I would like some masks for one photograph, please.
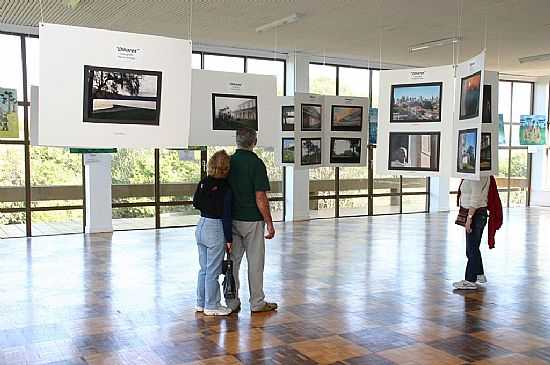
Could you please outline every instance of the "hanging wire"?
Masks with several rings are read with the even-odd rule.
[[[276,27],[274,31],[274,43],[273,60],[276,61],[277,59],[278,41],[278,27]]]
[[[189,19],[188,36],[188,40],[192,40],[192,24],[193,6],[193,0],[190,0],[189,3],[190,4],[189,9]]]
[[[457,40],[461,41],[457,41],[457,45],[456,60],[455,64],[458,64],[460,60],[461,47],[462,37],[462,31],[463,9],[463,0],[457,0],[457,14],[458,12],[457,19]]]
[[[44,23],[43,8],[42,4],[42,0],[39,0],[40,13],[41,23]]]
[[[383,69],[382,68],[382,27],[381,23],[382,15],[382,4],[381,0],[378,0],[377,4],[378,4],[379,15],[378,18],[379,48],[379,70]]]
[[[486,52],[487,50],[488,32],[488,26],[487,17],[487,13],[485,13],[485,20],[484,37],[484,43],[483,48]]]

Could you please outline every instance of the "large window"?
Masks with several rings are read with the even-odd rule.
[[[499,169],[497,178],[497,182],[503,204],[509,207],[522,206],[528,205],[528,192],[530,188],[529,154],[526,146],[519,145],[519,132],[520,116],[526,114],[532,114],[533,110],[533,101],[534,83],[530,82],[510,81],[499,81],[499,102],[498,109],[500,114],[503,114],[505,135],[505,143],[499,146]]]
[[[0,138],[0,238],[21,236],[83,232],[85,221],[83,177],[84,173],[81,154],[71,154],[67,148],[30,147],[27,125],[30,112],[30,86],[39,84],[39,39],[30,37],[0,33],[0,47],[3,51],[2,64],[0,71],[0,87],[16,89],[18,102],[19,138]],[[113,200],[113,226],[115,230],[153,228],[194,225],[199,215],[192,207],[192,195],[197,183],[204,174],[207,159],[206,148],[190,151],[141,149],[120,149],[113,155],[112,168]],[[256,73],[276,76],[278,94],[284,95],[286,84],[286,64],[284,60],[192,52],[192,67],[223,71]],[[257,152],[266,163],[272,184],[270,195],[275,219],[283,219],[283,173],[281,168],[275,165],[274,152],[261,149]]]
[[[386,176],[378,175],[374,167],[376,148],[376,138],[370,138],[370,143],[368,151],[369,165],[374,168],[362,167],[319,168],[310,170],[310,216],[314,218],[335,217],[381,214],[394,214],[414,212],[424,212],[428,210],[428,178],[405,178],[397,176]],[[310,92],[327,95],[370,97],[371,108],[378,108],[379,98],[379,70],[339,65],[331,65],[311,63],[309,67],[309,84]],[[375,136],[377,132],[377,118],[373,118],[369,124],[370,133]]]

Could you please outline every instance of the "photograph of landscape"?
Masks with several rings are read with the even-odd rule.
[[[110,68],[85,65],[84,69],[85,79],[84,102],[84,122],[97,123],[126,124],[159,125],[162,77],[162,72]]]
[[[363,107],[359,106],[347,106],[333,105],[331,111],[331,131],[361,131],[362,127],[363,113]]]
[[[320,165],[322,160],[321,155],[321,138],[301,138],[301,165]]]
[[[19,121],[17,107],[18,109],[17,98],[17,89],[0,88],[0,138],[19,138]]]
[[[330,161],[332,163],[340,163],[344,164],[349,163],[360,163],[361,151],[361,138],[331,138]]]
[[[321,111],[322,109],[320,104],[301,104],[302,122],[302,131],[321,131],[321,125],[322,120]]]
[[[294,163],[295,161],[295,139],[293,138],[283,138],[282,141],[282,163]]]
[[[481,72],[479,71],[467,77],[461,79],[461,85],[460,108],[459,119],[461,120],[474,118],[479,115],[480,94],[481,80]]]
[[[295,113],[294,106],[292,105],[286,105],[281,107],[282,108],[281,112],[282,118],[282,130],[285,131],[294,131],[295,129]]]
[[[431,171],[439,171],[440,137],[440,132],[390,132],[389,155],[389,170]]]
[[[477,144],[477,129],[459,130],[458,146],[457,167],[457,172],[462,173],[475,173],[476,164]]]
[[[230,94],[212,94],[213,120],[213,130],[235,130],[241,128],[248,128],[258,130],[258,121],[257,96],[250,96]]]
[[[481,136],[480,162],[480,171],[486,171],[491,170],[492,166],[491,161],[492,156],[491,155],[491,133],[482,133]]]
[[[391,101],[390,122],[441,122],[441,116],[442,82],[436,83],[411,84],[401,85],[392,85],[391,94]]]

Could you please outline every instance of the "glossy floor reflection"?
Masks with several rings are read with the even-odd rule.
[[[250,315],[247,304],[240,314],[224,318],[208,318],[193,313],[197,256],[192,229],[118,232],[112,235],[71,235],[0,241],[0,364],[279,364],[550,364],[550,208],[510,209],[505,214],[505,227],[497,236],[497,249],[489,251],[483,243],[483,254],[489,284],[482,290],[465,294],[455,293],[450,289],[452,281],[462,278],[465,264],[463,232],[451,223],[455,214],[410,215],[313,221],[295,224],[277,224],[278,237],[268,244],[265,286],[268,299],[279,302],[280,310],[274,314]],[[243,271],[243,287],[247,286]]]

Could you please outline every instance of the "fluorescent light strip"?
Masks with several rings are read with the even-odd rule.
[[[409,46],[409,52],[411,53],[431,48],[436,47],[448,45],[457,43],[461,41],[461,37],[452,37],[448,38],[440,39],[437,40],[426,42],[421,43]]]
[[[533,62],[550,61],[550,54],[539,54],[541,55],[530,56],[519,58],[518,60],[520,64]]]
[[[296,13],[291,14],[291,15],[281,19],[261,26],[257,28],[256,27],[256,32],[260,33],[271,29],[280,27],[281,26],[294,23],[298,21],[301,17],[302,16]]]

